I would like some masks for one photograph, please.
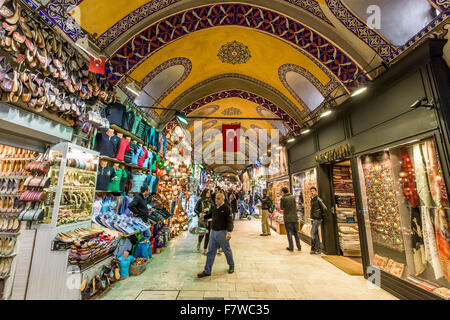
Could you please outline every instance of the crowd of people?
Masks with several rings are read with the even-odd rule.
[[[200,194],[194,210],[199,219],[199,227],[206,231],[198,236],[197,250],[201,252],[201,245],[203,241],[203,252],[207,257],[204,270],[198,274],[199,278],[210,276],[215,257],[223,250],[229,266],[229,273],[234,273],[234,261],[229,241],[233,230],[234,220],[254,214],[256,205],[260,208],[260,213],[262,232],[259,236],[270,236],[269,214],[274,212],[275,206],[266,189],[262,190],[262,195],[258,193],[253,194],[249,192],[246,196],[242,190],[237,191],[233,188],[225,190],[217,186],[213,189],[205,188]],[[279,206],[282,211],[288,239],[287,251],[294,251],[294,239],[298,251],[302,251],[298,230],[299,220],[295,198],[285,186],[282,190],[282,196]],[[311,200],[311,214],[312,224],[311,237],[312,241],[310,254],[320,254],[321,250],[319,232],[319,228],[327,211],[325,204],[318,196],[317,189],[312,186],[311,191],[313,196]]]

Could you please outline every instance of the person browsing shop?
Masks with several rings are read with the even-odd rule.
[[[139,195],[137,195],[129,205],[129,210],[136,216],[141,218],[143,222],[147,223],[148,221],[148,217],[149,211],[147,205],[147,199],[150,193],[149,188],[146,184],[141,187],[141,191]]]
[[[298,229],[298,217],[295,198],[289,191],[288,187],[283,187],[282,190],[283,195],[280,202],[280,209],[283,210],[284,221],[286,229],[289,246],[287,249],[289,251],[293,251],[293,244],[292,237],[295,237],[296,244],[298,251],[301,251],[301,246],[299,238]]]
[[[218,192],[216,195],[216,199],[215,204],[207,215],[199,218],[200,221],[206,220],[212,217],[212,228],[209,241],[209,245],[206,264],[204,270],[196,276],[200,278],[206,277],[211,275],[212,268],[217,252],[218,248],[221,248],[225,254],[229,268],[228,274],[234,273],[234,262],[232,252],[229,241],[231,238],[231,233],[233,230],[233,217],[230,208],[225,203],[225,197],[223,192]]]
[[[271,234],[270,228],[269,225],[269,211],[273,210],[273,205],[272,201],[267,195],[267,189],[263,189],[263,195],[262,197],[258,194],[261,204],[261,212],[262,210],[261,216],[262,234],[259,235],[261,236],[270,236]]]
[[[324,218],[326,211],[327,213],[327,208],[322,199],[318,196],[318,192],[315,187],[311,187],[310,189],[312,197],[311,200],[311,218],[312,222],[311,235],[312,242],[311,243],[311,254],[321,254],[321,247],[319,233],[319,228],[321,225]]]
[[[209,189],[204,189],[201,194],[200,198],[197,202],[194,211],[199,218],[209,212],[212,205],[212,202],[210,193],[211,193]],[[197,247],[197,251],[200,251],[201,242],[202,242],[204,238],[204,254],[206,255],[209,242],[209,233],[211,229],[211,224],[212,218],[207,220],[199,223],[199,227],[203,227],[209,230],[206,232],[208,233],[199,235]]]

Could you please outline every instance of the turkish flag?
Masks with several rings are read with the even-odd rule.
[[[240,124],[234,125],[229,125],[223,124],[222,126],[223,148],[223,152],[239,152],[240,138]]]
[[[94,73],[101,74],[105,74],[106,57],[100,56],[99,59],[95,59],[94,57],[90,57],[90,60],[89,71]]]

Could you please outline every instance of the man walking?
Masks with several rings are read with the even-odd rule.
[[[311,254],[321,254],[321,249],[319,233],[319,228],[321,225],[326,212],[327,212],[327,208],[324,203],[322,199],[318,195],[318,190],[314,187],[310,188],[312,194],[311,203],[311,221],[312,219],[311,237],[312,241],[311,246]]]
[[[298,229],[298,217],[295,198],[289,191],[288,187],[283,187],[282,190],[283,195],[280,202],[280,209],[283,210],[284,221],[287,233],[288,240],[289,244],[289,248],[285,248],[289,251],[293,251],[293,245],[292,236],[295,236],[296,244],[298,251],[301,251],[301,246],[299,238]]]
[[[225,254],[229,268],[228,274],[234,273],[234,262],[229,241],[231,238],[231,233],[233,229],[233,218],[229,207],[224,203],[225,197],[223,192],[216,193],[216,205],[212,207],[209,213],[198,219],[201,220],[212,218],[212,225],[209,242],[209,246],[207,254],[207,258],[205,267],[203,271],[197,275],[200,278],[206,277],[211,275],[212,268],[217,252],[218,248],[222,248]]]
[[[262,213],[261,217],[262,233],[260,236],[270,236],[271,234],[269,223],[268,218],[269,220],[269,210],[271,210],[273,206],[272,200],[267,196],[267,189],[263,189],[263,195],[262,199],[258,193],[258,197],[260,198],[261,204],[261,209]]]

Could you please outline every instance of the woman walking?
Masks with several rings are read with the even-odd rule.
[[[199,218],[205,216],[203,215],[208,214],[212,205],[211,193],[209,189],[204,189],[201,194],[200,198],[197,203],[194,211]],[[206,254],[208,246],[209,240],[209,235],[211,228],[211,221],[207,221],[199,222],[199,227],[207,228],[208,230],[206,234],[201,234],[198,239],[197,250],[200,251],[201,242],[204,238],[204,254]]]

